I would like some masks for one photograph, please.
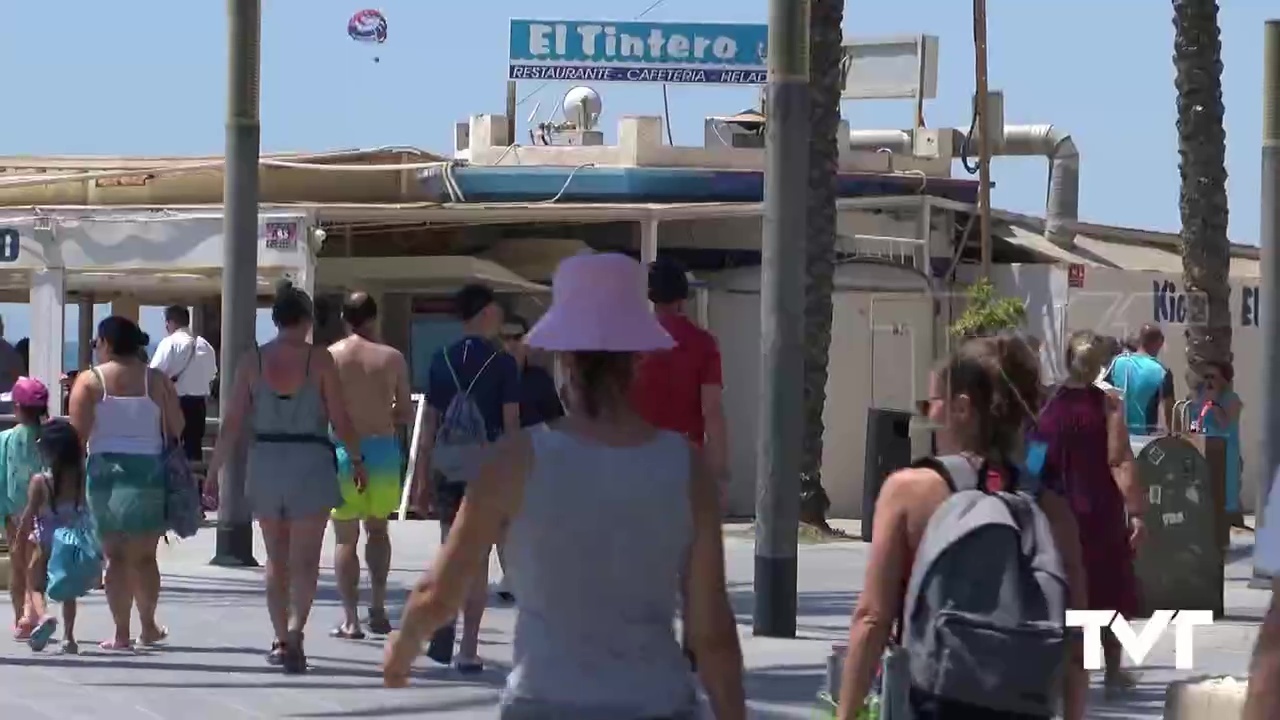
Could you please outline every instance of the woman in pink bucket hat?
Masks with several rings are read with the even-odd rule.
[[[28,488],[31,477],[42,470],[43,464],[37,445],[41,424],[48,413],[49,390],[39,379],[24,376],[17,379],[11,391],[11,395],[17,422],[15,426],[0,433],[0,516],[3,520],[13,568],[26,568],[29,557],[29,540],[17,533],[18,520],[27,503]],[[13,571],[9,587],[14,616],[13,636],[18,640],[28,640],[39,620],[30,601],[26,572]]]
[[[470,576],[508,522],[507,548],[511,587],[518,600],[513,664],[499,717],[511,720],[576,717],[693,719],[699,711],[690,670],[672,628],[678,597],[683,592],[684,614],[699,661],[698,672],[717,719],[745,718],[741,650],[725,587],[718,491],[701,458],[682,435],[654,429],[635,414],[627,397],[638,353],[670,348],[674,343],[653,314],[647,300],[646,272],[638,262],[621,254],[593,254],[564,259],[554,276],[552,306],[525,338],[530,346],[556,352],[570,379],[567,417],[502,438],[468,496],[443,549],[408,601],[400,631],[389,639],[383,677],[388,686],[403,686],[428,634],[454,616],[474,578]]]

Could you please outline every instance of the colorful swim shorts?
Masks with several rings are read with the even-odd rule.
[[[345,447],[338,442],[337,450],[339,481],[344,503],[332,511],[332,517],[336,520],[385,519],[397,511],[400,503],[403,475],[402,467],[403,459],[402,447],[399,438],[392,436],[374,436],[360,439],[360,447],[369,483],[363,494],[356,489],[350,457]]]

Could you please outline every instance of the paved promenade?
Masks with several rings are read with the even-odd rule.
[[[464,680],[424,659],[410,689],[388,690],[380,686],[381,641],[345,642],[326,636],[340,615],[333,583],[331,553],[326,551],[319,599],[312,617],[308,645],[313,672],[304,676],[285,676],[264,662],[263,653],[270,639],[263,603],[260,571],[209,568],[214,533],[207,529],[191,540],[162,548],[161,565],[165,577],[160,616],[172,634],[168,647],[130,656],[98,653],[95,642],[109,636],[108,614],[100,592],[82,604],[79,634],[83,655],[32,654],[24,645],[0,643],[0,717],[112,720],[150,718],[188,720],[247,718],[391,718],[424,715],[441,718],[490,718],[511,656],[512,608],[493,607],[486,616],[481,650],[490,668],[479,678]],[[731,528],[727,533],[728,574],[732,598],[740,619],[753,717],[812,718],[813,697],[823,679],[828,647],[846,634],[849,613],[862,578],[867,548],[860,541],[801,545],[799,640],[754,639],[750,634],[752,548],[749,528]],[[1267,594],[1245,588],[1249,573],[1249,535],[1238,535],[1227,587],[1228,620],[1197,632],[1196,660],[1201,673],[1243,674]],[[1136,691],[1126,701],[1102,704],[1099,692],[1091,718],[1160,718],[1165,685],[1188,674],[1172,670],[1172,634],[1156,648]],[[436,549],[436,524],[414,521],[394,526],[393,605],[397,605]]]

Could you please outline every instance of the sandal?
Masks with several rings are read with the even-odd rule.
[[[167,639],[169,635],[169,631],[167,627],[159,625],[156,627],[157,633],[154,637],[145,637],[140,632],[139,639],[139,645],[148,648],[163,644]]]
[[[39,624],[31,634],[28,640],[28,645],[32,651],[37,652],[42,651],[48,644],[56,632],[58,625],[57,619],[53,617],[46,617]]]
[[[376,635],[386,635],[392,632],[393,628],[386,613],[385,609],[376,609],[370,608],[367,620],[370,632]]]
[[[61,653],[65,655],[78,655],[79,651],[78,644],[73,640],[64,640],[61,644]]]
[[[459,658],[455,660],[454,667],[459,674],[466,675],[472,675],[484,672],[484,663],[477,657],[471,657],[469,658]]]
[[[107,652],[120,653],[132,653],[134,650],[133,643],[129,641],[120,642],[114,639],[101,642],[98,646],[100,650]]]
[[[39,621],[24,620],[13,626],[12,634],[15,641],[20,642],[28,642]]]
[[[280,641],[273,641],[270,649],[266,657],[268,663],[272,665],[279,666],[283,664],[284,650],[284,644]]]
[[[301,674],[307,672],[307,660],[302,647],[303,633],[294,633],[294,639],[283,646],[282,665],[285,674]]]
[[[347,640],[363,640],[367,637],[358,624],[354,626],[348,626],[344,624],[332,629],[329,633],[330,637]]]
[[[1124,670],[1108,672],[1104,677],[1104,693],[1107,698],[1114,698],[1122,695],[1134,689],[1137,685],[1140,676],[1138,674]]]

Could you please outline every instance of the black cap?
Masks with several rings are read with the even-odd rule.
[[[662,256],[649,265],[648,284],[648,295],[651,302],[658,304],[666,304],[688,299],[690,291],[687,270],[684,265],[677,260],[669,256]]]

